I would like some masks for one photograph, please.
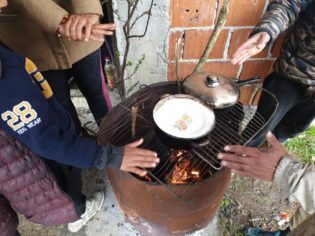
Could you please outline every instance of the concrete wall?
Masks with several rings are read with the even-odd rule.
[[[161,81],[167,80],[167,67],[168,41],[169,15],[169,0],[155,0],[155,1],[150,22],[146,36],[140,39],[136,38],[131,39],[130,51],[128,60],[132,62],[132,66],[128,67],[127,74],[132,72],[137,60],[139,60],[144,54],[145,56],[144,61],[130,83],[126,83],[127,88],[131,86],[136,80],[140,81],[140,84],[149,84]],[[115,21],[118,26],[116,32],[119,51],[121,55],[120,59],[122,60],[125,44],[122,28],[127,16],[127,7],[126,0],[114,0],[113,5],[114,11]],[[135,15],[135,17],[148,9],[151,1],[149,0],[141,0],[139,6],[140,6]],[[143,18],[143,20],[138,22],[133,31],[135,33],[142,33],[145,26],[146,18]]]

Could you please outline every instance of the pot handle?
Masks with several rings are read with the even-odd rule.
[[[236,81],[236,83],[239,87],[250,84],[256,84],[261,82],[261,78],[259,77],[255,77],[248,79],[244,80],[240,80]]]

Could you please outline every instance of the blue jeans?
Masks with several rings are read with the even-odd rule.
[[[315,96],[305,96],[306,86],[303,85],[295,81],[282,77],[276,73],[273,73],[267,77],[264,83],[263,87],[275,95],[279,103],[278,107],[273,117],[263,130],[249,143],[249,146],[258,147],[262,145],[265,139],[266,132],[269,130],[273,132],[278,139],[282,142],[299,134],[307,129],[315,117]],[[263,93],[261,97],[256,111],[266,119],[270,117],[271,111],[271,102],[270,97]]]
[[[86,99],[93,116],[99,125],[102,118],[103,118],[111,107],[111,104],[107,89],[106,89],[104,76],[102,68],[99,50],[97,50],[72,65],[72,69],[62,70],[51,70],[42,72],[43,75],[49,83],[56,98],[70,114],[75,124],[76,130],[79,134],[81,131],[81,124],[74,106],[71,100],[70,95],[69,79],[73,77],[75,82]]]

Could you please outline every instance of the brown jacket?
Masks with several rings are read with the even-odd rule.
[[[103,14],[100,2],[99,0],[10,0],[8,7],[4,9],[4,13],[10,13],[18,15],[15,19],[8,21],[0,22],[0,40],[10,48],[27,57],[33,60],[41,71],[63,69],[71,68],[73,63],[77,62],[84,57],[95,51],[101,46],[100,42],[91,41],[87,42],[76,42],[61,38],[56,36],[56,30],[63,17],[72,14],[93,13],[101,15]]]

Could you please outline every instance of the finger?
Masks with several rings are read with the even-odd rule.
[[[243,59],[239,61],[238,64],[239,65],[241,65],[242,64],[250,58],[250,56],[245,56],[247,57],[241,58]]]
[[[140,146],[143,142],[143,138],[142,138],[140,139],[139,139],[133,142],[126,145],[128,147],[136,147]]]
[[[263,48],[258,50],[257,45],[263,44],[261,43],[265,41],[260,41],[261,36],[260,34],[256,34],[250,38],[243,44],[242,44],[232,56],[232,58],[236,57],[241,53],[247,50],[248,51],[253,52],[251,54],[251,56],[256,54],[261,51],[264,47]],[[255,52],[256,49],[256,53],[254,54],[252,54],[253,53]]]
[[[247,172],[235,170],[232,169],[232,170],[237,176],[242,177],[248,176],[248,174],[246,174]]]
[[[243,51],[236,56],[237,57],[232,58],[231,63],[234,64],[240,64],[240,61],[244,59],[246,57],[248,57],[248,50],[245,50]]]
[[[69,27],[70,38],[73,40],[77,40],[76,33],[76,27],[78,23],[79,20],[76,16],[71,23]]]
[[[101,42],[105,41],[104,37],[101,35],[99,35],[91,34],[89,38],[89,40],[97,41]]]
[[[146,162],[140,161],[136,161],[132,163],[132,166],[136,166],[144,168],[154,168],[158,165],[157,164],[156,162]]]
[[[234,65],[241,65],[244,61],[248,59],[249,58],[245,55],[242,56],[230,62]]]
[[[250,49],[250,48],[254,47],[253,43],[254,41],[255,40],[251,38],[249,39],[238,48],[232,56],[232,58],[236,57],[243,52]]]
[[[128,171],[136,174],[140,176],[145,176],[147,173],[147,171],[136,167],[130,167]]]
[[[156,158],[157,157],[157,153],[153,151],[147,149],[137,148],[133,150],[134,152],[133,156],[134,154],[134,156],[138,156],[146,158],[150,158],[152,157]]]
[[[68,38],[70,37],[70,28],[69,30],[71,23],[72,25],[72,17],[68,17],[70,18],[65,22],[64,26],[63,24],[64,33],[63,35]]]
[[[238,145],[227,145],[229,146],[225,146],[224,149],[225,151],[234,153],[244,155],[251,157],[257,157],[262,152],[256,148],[250,147],[246,147]]]
[[[101,29],[114,30],[116,29],[116,25],[114,24],[95,24],[91,27],[94,29]]]
[[[283,146],[281,142],[279,142],[275,136],[269,131],[268,130],[266,137],[266,139],[271,146],[276,149],[283,150],[284,152],[288,152],[287,151],[284,146]]]
[[[246,171],[247,173],[247,168],[248,168],[247,166],[239,163],[236,163],[227,161],[223,161],[222,160],[221,165],[230,169],[232,169],[236,171],[240,171],[242,172]]]
[[[80,22],[79,20],[75,28],[76,36],[77,40],[82,40],[82,35],[84,27],[86,23],[86,20],[85,19],[81,19]]]
[[[228,153],[219,153],[218,155],[218,159],[222,161],[226,161],[240,164],[244,164],[249,165],[249,164],[251,161],[251,157],[247,157],[234,154]]]
[[[105,29],[92,29],[91,33],[97,35],[113,35],[113,31],[112,31]]]
[[[87,41],[90,39],[91,32],[92,28],[92,26],[91,22],[88,21],[88,22],[85,27],[85,33],[84,40]]]
[[[131,158],[130,159],[131,162],[140,162],[138,161],[143,162],[152,162],[159,163],[160,159],[156,157],[156,153],[152,152],[151,152],[149,157],[149,155],[133,154],[134,156]]]

